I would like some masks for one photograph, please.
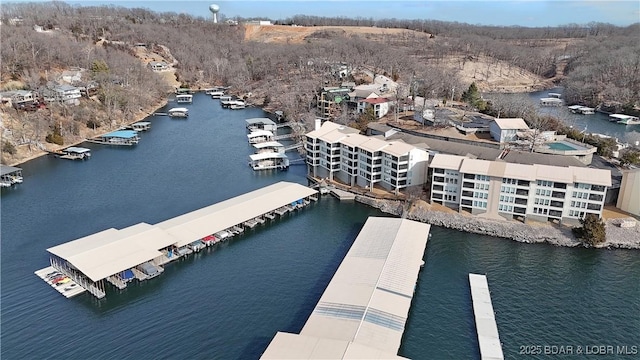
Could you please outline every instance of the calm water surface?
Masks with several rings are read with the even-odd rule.
[[[574,114],[569,111],[567,106],[540,106],[539,103],[540,98],[547,97],[550,92],[563,94],[563,88],[554,88],[552,89],[528,93],[504,94],[501,96],[509,96],[531,102],[535,105],[540,113],[551,115],[557,118],[565,124],[581,131],[586,130],[587,133],[595,133],[602,134],[618,138],[620,142],[632,144],[636,141],[640,141],[640,125],[625,125],[609,122],[607,114],[597,112],[592,115],[588,115]],[[491,95],[487,95],[489,99]]]
[[[91,145],[93,158],[82,163],[42,157],[21,165],[26,180],[17,188],[2,191],[1,218],[1,358],[11,359],[257,359],[277,331],[299,332],[368,216],[386,216],[363,205],[324,197],[310,207],[177,263],[169,264],[161,277],[120,290],[112,290],[100,301],[87,294],[67,300],[32,273],[48,264],[47,248],[112,227],[121,228],[141,222],[155,223],[279,181],[306,183],[304,166],[292,166],[288,172],[255,173],[246,165],[252,148],[246,142],[245,118],[265,116],[261,109],[227,110],[203,94],[196,94],[187,121],[152,116],[152,128],[133,149]],[[519,355],[521,345],[640,345],[640,254],[635,251],[570,249],[524,244],[432,227],[432,237],[429,241],[400,354],[415,359],[479,359],[467,274],[471,272],[487,273],[504,353],[507,358],[548,358]],[[593,358],[615,358],[605,354]]]

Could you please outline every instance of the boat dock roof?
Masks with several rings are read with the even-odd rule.
[[[285,147],[284,146],[282,143],[275,141],[268,141],[266,142],[265,142],[253,144],[253,147],[257,149],[261,149],[271,147],[277,148],[281,147]]]
[[[265,130],[256,130],[247,135],[247,136],[250,140],[251,138],[264,136],[269,137],[273,137],[273,133],[271,131]]]
[[[317,191],[297,183],[281,182],[187,213],[154,225],[140,223],[120,230],[112,228],[46,249],[49,253],[66,261],[94,282],[101,280],[129,269],[163,255],[159,250],[172,245],[179,247],[189,244],[208,235],[227,229],[296,201],[317,193]]]
[[[252,161],[257,161],[275,158],[280,158],[284,159],[287,158],[287,155],[283,153],[269,152],[265,152],[267,153],[252,154],[249,156]]]
[[[1,165],[0,168],[0,176],[17,172],[22,170],[21,168],[10,166],[5,165]]]
[[[141,223],[122,230],[109,229],[107,234],[102,232],[82,238],[47,249],[47,251],[65,260],[70,263],[90,279],[95,282],[131,268],[162,255],[159,250],[174,243],[175,239],[166,234],[162,230],[145,223]]]
[[[120,130],[105,134],[100,137],[111,138],[133,138],[137,136],[137,131],[131,130]]]
[[[182,246],[202,237],[218,232],[275,210],[290,203],[317,193],[317,191],[300,184],[287,182],[280,182],[209,206],[162,222],[156,225],[165,231],[177,240],[177,246]]]
[[[189,111],[188,108],[180,107],[175,107],[177,108],[172,108],[168,110],[169,113],[174,112],[187,112]]]
[[[81,154],[84,153],[87,153],[91,151],[90,149],[81,147],[69,147],[63,150],[66,152],[75,153]]]
[[[504,357],[500,341],[496,322],[487,280],[485,275],[474,274],[470,273],[469,278],[470,287],[478,339],[479,343],[481,358],[483,360],[504,359]]]
[[[341,359],[346,358],[401,358],[396,355],[400,346],[419,271],[421,267],[430,228],[429,224],[397,218],[370,217],[365,224],[342,262],[299,335],[279,332],[264,353],[261,359],[290,358],[304,359],[321,358]]]
[[[276,125],[276,123],[272,120],[268,118],[249,118],[251,119],[246,119],[247,125],[265,124],[266,125]]]

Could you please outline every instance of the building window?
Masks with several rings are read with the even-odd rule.
[[[501,186],[501,193],[514,194],[516,192],[516,188],[515,187],[505,186]]]
[[[543,189],[536,189],[536,195],[545,196],[551,196],[552,192],[551,190]]]
[[[543,187],[551,187],[553,186],[553,182],[544,180],[537,180],[537,185]]]

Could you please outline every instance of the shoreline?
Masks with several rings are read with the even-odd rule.
[[[438,226],[474,234],[496,237],[524,243],[530,243],[547,244],[566,247],[592,248],[576,239],[573,235],[570,228],[555,226],[543,223],[533,225],[509,221],[498,221],[484,218],[464,216],[458,213],[450,213],[420,206],[415,201],[407,210],[404,206],[402,201],[377,199],[356,195],[355,201],[374,207],[385,213]],[[632,228],[620,228],[614,219],[605,220],[607,239],[604,243],[593,248],[638,250],[640,246],[640,225]]]
[[[134,116],[134,120],[124,122],[122,126],[130,125],[137,122],[142,121],[155,113],[159,109],[167,105],[169,101],[168,97],[150,107],[151,110],[143,109],[139,115]],[[7,164],[9,166],[17,166],[25,163],[29,161],[50,154],[46,151],[39,149],[34,150],[34,154],[23,159]],[[62,145],[56,145],[52,150],[59,150],[67,147],[74,146],[78,145],[86,141],[86,138],[66,144]],[[105,132],[98,132],[90,136],[93,137],[103,135],[111,132],[115,130],[110,130]]]

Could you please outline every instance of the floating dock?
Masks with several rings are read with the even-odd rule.
[[[367,221],[299,334],[277,332],[260,359],[403,359],[396,355],[400,347],[403,334],[428,238],[431,225],[406,219],[370,217]]]
[[[470,273],[469,278],[470,287],[478,339],[479,343],[481,360],[500,360],[504,359],[493,308],[489,291],[487,279],[485,275],[474,274]]]
[[[38,270],[34,272],[36,275],[52,287],[65,297],[70,298],[78,295],[87,291],[67,277],[68,280],[64,280],[65,276],[53,267],[50,266],[43,269]],[[58,278],[62,278],[63,280],[58,280]]]
[[[330,193],[337,198],[342,201],[345,200],[354,200],[356,195],[350,192],[346,191],[333,187],[330,189]]]
[[[45,273],[58,271],[99,299],[106,296],[105,281],[120,289],[126,288],[128,282],[136,279],[140,281],[153,278],[161,274],[165,264],[229,238],[244,231],[244,227],[251,228],[266,222],[264,214],[277,213],[280,208],[292,209],[293,203],[298,209],[310,204],[310,197],[318,191],[296,183],[280,182],[176,217],[153,225],[141,223],[120,230],[112,228],[47,249],[50,254],[50,262],[53,268]]]

